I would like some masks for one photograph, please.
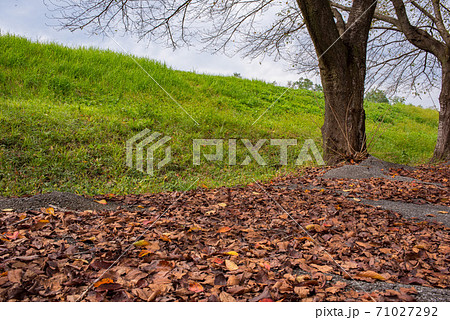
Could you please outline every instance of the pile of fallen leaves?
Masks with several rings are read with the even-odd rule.
[[[129,208],[110,212],[80,212],[43,208],[39,211],[17,212],[2,212],[0,216],[0,301],[307,301],[414,301],[415,285],[443,288],[449,288],[450,230],[442,224],[406,219],[393,212],[355,202],[334,190],[335,183],[353,190],[355,196],[367,192],[377,198],[399,198],[406,200],[416,197],[426,202],[439,203],[446,191],[422,186],[407,186],[399,182],[365,181],[350,187],[351,182],[335,180],[325,187],[316,168],[299,177],[286,177],[267,184],[209,190],[199,189],[186,192],[106,197],[107,202],[115,201]],[[365,291],[349,279],[371,282],[397,283],[407,285],[397,290]],[[410,198],[403,195],[413,191]]]
[[[363,197],[372,200],[382,200],[399,201],[417,204],[423,204],[450,205],[450,188],[446,186],[436,185],[413,181],[409,182],[401,181],[396,181],[379,178],[371,178],[373,179],[357,180],[345,179],[324,181],[323,184],[327,189],[339,190],[349,194],[349,197]]]
[[[399,175],[412,178],[417,179],[424,182],[437,183],[441,184],[443,186],[450,187],[450,164],[441,164],[439,165],[423,165],[413,170],[397,169],[390,169],[390,173],[394,175]]]

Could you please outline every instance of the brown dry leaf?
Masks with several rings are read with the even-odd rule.
[[[231,277],[230,275],[227,281],[227,285],[229,286],[238,285],[240,283],[240,279],[236,276],[235,275],[231,275]]]
[[[347,286],[347,283],[346,283],[342,281],[338,281],[330,287],[326,288],[325,291],[330,293],[335,294],[340,291]]]
[[[214,283],[215,286],[225,286],[227,284],[227,280],[223,274],[219,274],[215,276]]]
[[[356,262],[352,261],[346,261],[338,264],[340,265],[340,266],[345,269],[354,269],[358,268],[358,264]]]
[[[294,291],[298,296],[301,299],[306,298],[310,293],[310,289],[306,287],[294,287]]]
[[[218,232],[221,233],[225,233],[231,230],[231,228],[226,226],[224,227],[219,228]]]
[[[167,242],[172,242],[172,240],[167,236],[169,235],[164,234],[160,236],[160,240]]]
[[[219,298],[221,302],[236,302],[235,298],[226,292],[222,292],[219,294]]]
[[[230,271],[234,271],[240,268],[233,262],[229,260],[225,260],[225,264],[227,269]]]
[[[307,280],[310,280],[311,279],[310,275],[306,274],[304,275],[299,275],[295,278],[295,282],[296,281],[299,283],[303,282]]]
[[[159,296],[165,294],[169,289],[169,287],[165,284],[152,284],[148,286],[152,291],[151,295],[150,296],[147,300],[148,302],[152,302],[153,301]]]
[[[22,278],[23,270],[21,269],[15,269],[13,270],[9,270],[7,274],[8,280],[13,283],[20,283]]]
[[[332,267],[328,265],[324,265],[310,264],[310,266],[314,267],[314,268],[323,273],[328,273],[332,271],[333,271],[333,267]]]
[[[134,286],[140,280],[148,276],[148,273],[145,273],[141,271],[138,269],[133,269],[128,273],[127,273],[124,279],[129,282]]]
[[[343,289],[340,289],[342,288],[332,286],[327,288],[326,287],[325,292],[326,292],[330,293],[335,294]]]
[[[387,279],[386,278],[376,272],[372,271],[368,270],[370,271],[364,271],[357,274],[357,276],[362,277],[370,278],[379,280],[383,281]]]
[[[388,248],[382,248],[378,249],[381,250],[379,251],[385,254],[390,254],[392,253],[392,249]]]
[[[153,241],[149,243],[148,248],[150,250],[153,252],[157,252],[156,251],[160,250],[160,246],[158,241]]]
[[[200,284],[196,282],[191,282],[190,284],[189,282],[188,290],[196,293],[203,292],[204,290],[203,286]]]
[[[141,299],[145,301],[148,301],[151,295],[151,292],[149,288],[139,288],[135,289],[132,289],[132,293],[137,296]]]
[[[441,244],[439,247],[439,252],[441,252],[445,254],[449,254],[450,252],[450,246]]]

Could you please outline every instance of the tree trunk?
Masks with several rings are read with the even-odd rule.
[[[433,157],[432,161],[450,161],[450,60],[446,63],[442,63],[442,86],[440,95],[439,99],[440,103],[440,109],[439,120],[438,135]]]
[[[322,133],[324,148],[324,157],[329,164],[334,164],[344,160],[362,160],[367,155],[365,125],[365,114],[363,106],[364,96],[365,68],[365,58],[358,57],[354,57],[350,54],[349,65],[344,65],[338,68],[329,68],[323,67],[319,62],[322,84],[324,89],[325,105],[325,111],[324,124],[322,128]]]
[[[347,160],[361,160],[367,155],[365,128],[365,115],[363,107],[365,77],[366,71],[366,53],[369,30],[375,9],[374,0],[354,0],[344,32],[340,33],[335,21],[329,0],[297,0],[309,33],[314,44],[319,61],[320,74],[325,98],[325,116],[322,130],[324,158],[328,164],[334,164]]]

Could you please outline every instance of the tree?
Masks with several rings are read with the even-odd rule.
[[[120,26],[127,32],[137,34],[140,39],[164,40],[174,48],[199,41],[215,51],[223,50],[229,52],[230,45],[246,56],[273,55],[277,58],[283,58],[283,48],[302,34],[306,26],[314,45],[319,62],[319,67],[325,99],[325,118],[322,130],[325,160],[331,164],[344,160],[359,159],[366,155],[365,116],[363,106],[364,88],[366,65],[366,49],[369,31],[377,0],[354,0],[346,21],[342,15],[331,7],[329,0],[298,0],[292,3],[272,0],[240,0],[229,1],[185,0],[122,1],[112,0],[66,0],[52,5],[52,10],[60,13],[58,17],[62,27],[72,30],[88,28],[93,32],[110,32]],[[271,17],[274,22],[261,28],[261,22],[267,21],[266,17]]]
[[[376,22],[373,27],[374,35],[374,45],[369,47],[374,56],[378,57],[375,67],[382,77],[374,80],[381,82],[386,81],[388,77],[394,79],[395,89],[401,82],[411,84],[417,92],[427,86],[433,86],[435,81],[440,78],[441,83],[439,125],[436,145],[432,159],[436,161],[442,160],[446,161],[450,160],[450,8],[448,1],[434,0],[429,1],[421,0],[385,0],[382,4],[382,10],[377,11],[374,15]],[[351,8],[338,3],[332,3],[333,7],[350,12]],[[410,45],[405,45],[407,41]]]
[[[340,13],[332,10],[330,2],[325,0],[297,0],[319,59],[319,67],[325,100],[325,118],[322,132],[324,147],[324,155],[329,163],[335,163],[342,159],[363,158],[366,154],[365,112],[363,107],[366,66],[366,53],[368,37],[372,19],[376,5],[376,1],[368,0],[354,0],[346,22]]]
[[[366,93],[365,98],[366,101],[369,101],[379,103],[385,103],[389,104],[390,102],[386,95],[387,94],[383,91],[378,89],[374,89]]]

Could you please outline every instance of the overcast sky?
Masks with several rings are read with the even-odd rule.
[[[260,79],[269,82],[275,81],[279,84],[286,85],[288,80],[296,80],[302,75],[284,71],[288,68],[282,61],[275,62],[267,58],[263,61],[243,59],[238,56],[231,58],[221,54],[200,53],[197,48],[182,48],[174,51],[161,45],[138,42],[130,36],[118,37],[114,39],[128,52],[138,56],[143,56],[163,62],[175,69],[203,73],[223,75],[231,75],[236,72],[240,73],[242,77],[250,79]],[[124,52],[113,40],[99,36],[90,36],[83,31],[70,32],[66,30],[58,31],[52,26],[56,23],[48,18],[49,12],[41,0],[0,0],[0,32],[23,36],[34,41],[59,43],[68,46],[91,46],[101,48],[106,48],[116,51]],[[408,102],[428,107],[438,104],[438,92],[433,92],[432,97],[423,95],[422,99],[414,97],[407,97]],[[318,79],[312,79],[315,83]],[[400,95],[406,96],[406,93]]]

